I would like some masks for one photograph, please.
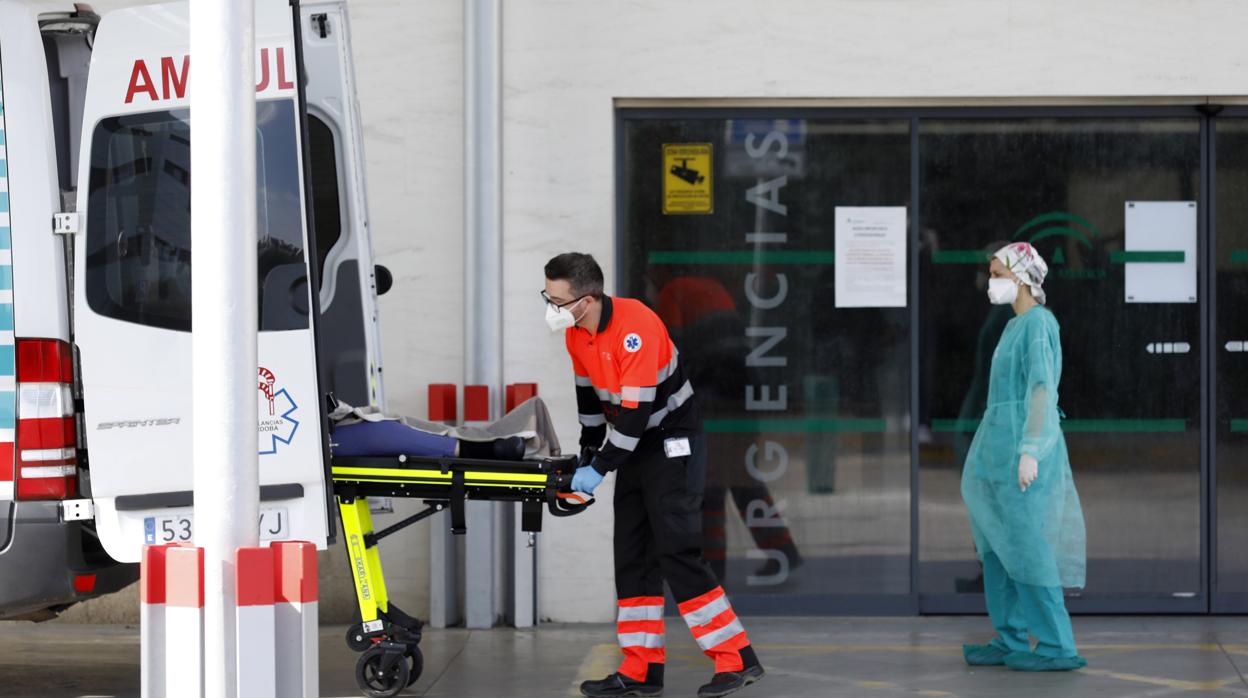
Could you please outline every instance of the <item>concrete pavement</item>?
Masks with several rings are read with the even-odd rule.
[[[1248,696],[1248,619],[1228,617],[1076,617],[1076,635],[1091,666],[1069,674],[1019,674],[1003,668],[967,668],[961,661],[960,644],[984,641],[990,631],[983,617],[922,617],[918,618],[748,618],[747,625],[769,675],[741,696],[937,696],[950,697],[1007,696],[1012,698],[1090,696]],[[614,627],[606,625],[546,625],[536,630],[428,630],[423,641],[425,673],[404,695],[452,698],[573,696],[581,679],[602,677],[615,669]],[[0,623],[0,696],[71,698],[138,695],[138,629],[128,626]],[[679,618],[669,618],[668,696],[692,696],[711,673],[711,663],[699,653]],[[355,655],[343,643],[344,626],[325,626],[321,636],[321,695],[347,698],[360,695],[353,682]]]

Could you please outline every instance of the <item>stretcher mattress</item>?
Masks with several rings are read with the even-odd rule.
[[[458,441],[453,437],[431,433],[413,427],[399,421],[360,422],[336,426],[332,431],[333,453],[339,457],[347,456],[354,457],[398,455],[403,454],[419,456],[451,457],[456,454]]]

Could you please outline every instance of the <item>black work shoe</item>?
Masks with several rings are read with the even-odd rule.
[[[614,673],[601,680],[591,680],[583,682],[580,687],[581,693],[592,698],[611,698],[627,696],[661,696],[663,692],[663,684],[652,684],[640,682],[618,673]]]
[[[744,668],[741,672],[722,672],[714,674],[710,682],[700,687],[697,694],[699,698],[717,698],[734,693],[759,680],[765,675],[764,669],[758,663]]]
[[[519,461],[524,459],[526,447],[524,439],[519,436],[513,436],[509,437],[497,439],[493,442],[493,448],[494,458],[498,460],[506,460]]]

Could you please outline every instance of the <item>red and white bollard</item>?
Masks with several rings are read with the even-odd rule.
[[[437,422],[452,423],[456,422],[458,413],[457,404],[457,386],[453,384],[429,384],[428,389],[428,417],[429,421]]]
[[[430,519],[429,529],[430,539],[429,568],[430,574],[430,624],[436,628],[450,627],[460,622],[459,607],[460,592],[459,585],[457,544],[451,532],[450,516],[439,516]],[[450,425],[458,422],[457,384],[430,384],[428,388],[428,419],[432,422],[440,422]]]
[[[264,548],[239,547],[235,559],[237,678],[234,694],[239,698],[314,698],[319,695],[318,657],[317,562],[315,544],[299,541],[281,541]],[[141,693],[144,698],[191,698],[204,696],[204,599],[204,551],[200,548],[175,545],[145,546],[141,563]]]
[[[293,540],[271,543],[274,561],[276,674],[278,698],[315,698],[319,695],[318,602],[317,562],[315,544]]]
[[[516,628],[534,627],[537,623],[536,578],[536,541],[534,535],[523,531],[523,518],[520,506],[513,506],[512,539],[513,556],[512,563],[513,584],[512,593],[513,605],[512,612],[513,622]],[[517,383],[507,385],[505,396],[505,412],[509,413],[538,394],[538,383]]]
[[[491,417],[490,402],[490,386],[478,385],[465,385],[463,389],[464,401],[464,424],[468,426],[485,427],[489,422]]]
[[[143,549],[140,565],[140,604],[141,698],[165,698],[165,668],[166,562],[167,545],[147,546]]]
[[[165,695],[190,698],[204,695],[203,649],[204,645],[204,552],[202,548],[188,547],[167,547],[165,555],[165,638],[164,653]]]
[[[236,640],[237,654],[236,677],[236,698],[269,698],[276,694],[275,647],[275,576],[274,549],[243,547],[236,551]]]
[[[509,413],[519,405],[538,395],[538,387],[536,383],[518,383],[506,385],[505,402],[505,412]]]

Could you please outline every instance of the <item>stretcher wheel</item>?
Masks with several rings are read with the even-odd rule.
[[[407,683],[409,687],[417,682],[423,672],[423,655],[419,647],[412,646],[407,656],[410,661],[409,677]]]
[[[410,668],[407,658],[399,652],[375,647],[362,654],[357,662],[356,669],[357,686],[368,696],[375,698],[393,698],[409,685]]]
[[[348,627],[346,635],[346,643],[351,650],[358,652],[363,652],[372,647],[374,643],[365,635],[362,624],[357,623]]]

